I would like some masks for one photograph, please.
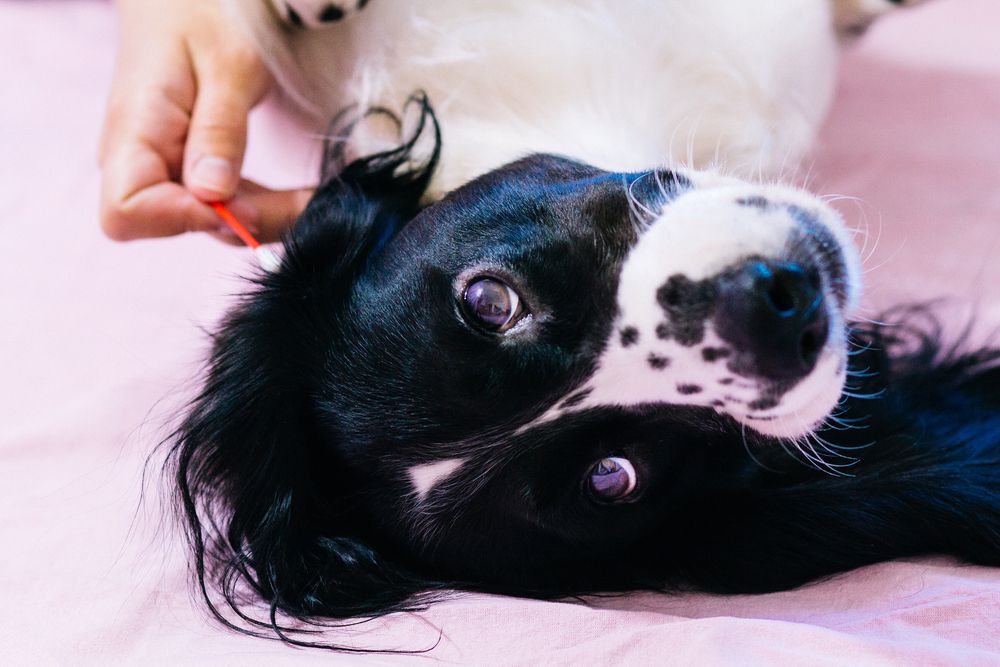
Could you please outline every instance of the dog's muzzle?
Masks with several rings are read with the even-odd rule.
[[[840,216],[813,195],[787,187],[754,185],[728,180],[699,183],[696,176],[692,187],[666,202],[647,223],[621,268],[617,296],[617,315],[611,335],[591,377],[574,391],[585,400],[566,400],[547,412],[542,421],[573,411],[602,406],[690,405],[711,408],[762,434],[795,439],[816,429],[835,409],[847,379],[847,319],[859,292],[860,261]]]

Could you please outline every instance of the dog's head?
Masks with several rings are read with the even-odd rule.
[[[754,185],[699,172],[609,173],[559,157],[537,154],[485,175],[422,210],[417,206],[431,166],[405,171],[406,150],[356,163],[320,188],[287,241],[285,259],[226,321],[217,339],[207,384],[181,431],[178,478],[203,568],[207,551],[221,559],[226,582],[244,575],[263,597],[294,613],[344,616],[381,610],[433,582],[520,591],[581,590],[629,584],[669,567],[673,547],[715,492],[744,485],[753,467],[744,447],[772,448],[810,433],[835,408],[844,384],[847,355],[845,313],[857,295],[858,263],[838,215],[818,200],[792,188]]]

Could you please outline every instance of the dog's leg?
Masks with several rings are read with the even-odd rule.
[[[838,33],[841,37],[847,39],[862,34],[874,20],[885,14],[903,7],[914,6],[927,0],[832,0],[834,23]]]

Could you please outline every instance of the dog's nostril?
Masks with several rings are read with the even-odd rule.
[[[795,313],[796,302],[794,297],[785,282],[781,277],[775,277],[770,287],[766,292],[766,298],[771,306],[779,316],[787,317]]]
[[[812,316],[811,320],[801,338],[799,347],[800,359],[804,367],[810,368],[814,365],[828,338],[829,321],[824,309],[820,308]]]
[[[791,317],[803,314],[812,307],[820,287],[818,280],[818,272],[806,270],[803,266],[793,263],[774,264],[758,261],[753,264],[753,270],[757,276],[753,289],[766,306],[780,317]]]

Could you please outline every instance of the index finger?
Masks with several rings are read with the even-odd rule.
[[[117,240],[129,240],[138,238],[168,236],[190,231],[210,231],[218,228],[219,224],[212,211],[177,183],[188,122],[188,114],[181,105],[173,102],[165,92],[148,89],[131,99],[127,105],[110,116],[104,145],[101,204],[101,222],[106,235]]]

